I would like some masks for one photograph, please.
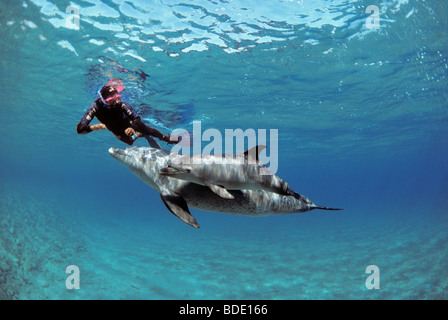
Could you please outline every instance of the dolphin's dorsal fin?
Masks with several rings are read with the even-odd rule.
[[[170,212],[186,223],[196,228],[199,228],[199,225],[189,211],[188,205],[184,198],[175,194],[165,192],[160,194],[162,200]]]
[[[244,155],[248,161],[258,162],[259,160],[259,155],[265,148],[266,150],[266,145],[258,145],[249,149],[244,152]]]
[[[211,189],[214,193],[218,195],[222,198],[227,199],[234,199],[234,196],[228,192],[226,188],[224,188],[224,187],[209,183],[205,183],[205,185]]]

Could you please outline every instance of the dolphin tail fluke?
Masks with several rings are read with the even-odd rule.
[[[339,210],[344,210],[341,208],[332,208],[321,206],[317,206],[317,204],[314,208],[313,206],[312,209],[330,210],[336,211]]]
[[[199,229],[199,225],[189,211],[188,206],[184,198],[177,195],[171,194],[160,194],[161,198],[163,202],[171,213],[172,213],[180,219],[191,226]]]

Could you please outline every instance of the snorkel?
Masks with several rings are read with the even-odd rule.
[[[97,92],[98,97],[99,97],[103,104],[107,107],[109,107],[106,102],[102,96],[100,90],[101,92],[102,87],[100,87]]]

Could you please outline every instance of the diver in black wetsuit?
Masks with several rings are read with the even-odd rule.
[[[95,100],[86,112],[77,126],[77,132],[80,134],[85,134],[92,131],[101,130],[106,128],[110,131],[120,140],[131,146],[137,138],[144,137],[148,140],[151,147],[160,147],[151,136],[155,137],[169,144],[174,144],[179,142],[179,136],[174,136],[166,135],[153,128],[146,126],[128,103],[122,102],[120,92],[124,89],[121,80],[113,79],[106,85],[101,88],[98,92],[99,98]],[[94,125],[88,125],[95,116],[102,123]]]

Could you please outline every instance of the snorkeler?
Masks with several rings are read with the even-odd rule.
[[[120,92],[124,90],[123,82],[119,79],[112,79],[98,91],[98,98],[92,104],[86,112],[77,126],[77,130],[78,134],[85,134],[93,131],[102,130],[106,128],[110,131],[120,140],[131,146],[139,137],[145,137],[148,141],[151,147],[160,147],[152,137],[155,137],[169,144],[176,144],[180,140],[178,136],[166,135],[144,124],[140,118],[129,104],[121,101],[121,97]],[[94,125],[88,125],[95,116],[102,123]]]

